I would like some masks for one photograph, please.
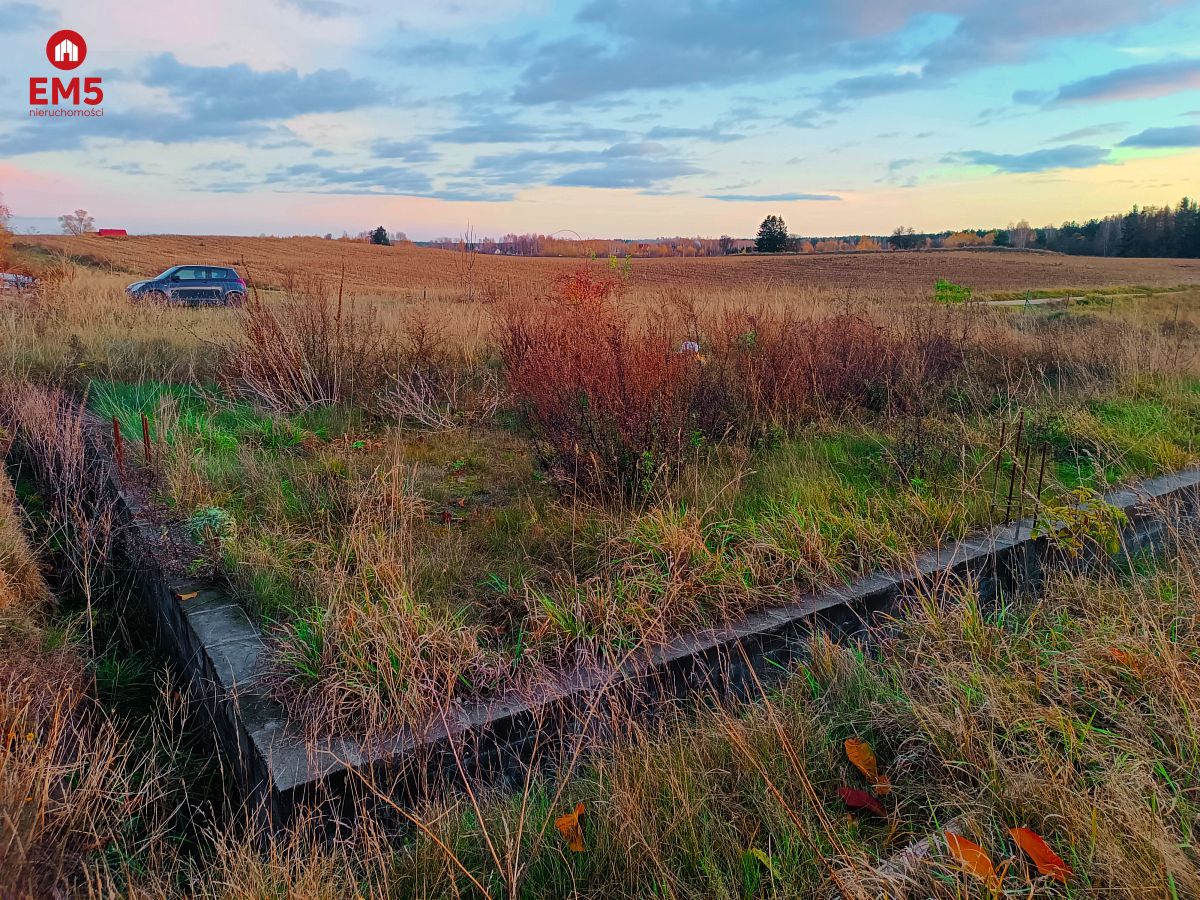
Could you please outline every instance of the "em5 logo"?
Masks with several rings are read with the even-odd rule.
[[[74,106],[98,107],[104,96],[100,77],[70,78],[65,80],[58,77],[31,77],[29,84],[29,101],[31,107],[57,106],[68,102]],[[46,58],[55,68],[65,71],[73,70],[82,65],[87,56],[87,43],[79,33],[68,29],[56,31],[46,43]],[[30,109],[30,116],[57,115],[102,115],[102,110],[62,110]]]

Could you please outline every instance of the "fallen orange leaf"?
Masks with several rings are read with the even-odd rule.
[[[870,783],[875,793],[879,795],[885,795],[891,791],[891,785],[889,779],[879,773],[877,759],[869,743],[856,738],[849,738],[844,743],[845,750],[848,758]]]
[[[839,796],[847,807],[854,810],[866,810],[878,816],[886,818],[888,813],[876,798],[864,791],[841,786],[838,790]]]
[[[1110,657],[1119,664],[1129,669],[1137,675],[1141,676],[1143,672],[1143,663],[1133,655],[1127,651],[1117,647],[1110,647],[1107,652]]]
[[[585,851],[582,828],[580,820],[585,811],[585,804],[580,802],[572,812],[556,818],[555,823],[556,827],[567,841],[570,851],[580,853]]]
[[[198,595],[198,591],[192,591],[190,592],[177,594],[178,599],[181,601],[186,601],[194,598]]]
[[[1051,849],[1044,839],[1031,829],[1019,827],[1009,829],[1010,834],[1019,847],[1034,861],[1040,873],[1065,883],[1073,873],[1071,867]]]
[[[992,862],[986,851],[979,845],[965,838],[951,832],[944,832],[949,851],[968,873],[985,882],[992,888],[998,887],[999,879]]]

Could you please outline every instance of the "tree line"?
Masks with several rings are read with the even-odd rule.
[[[1176,207],[1135,207],[1126,213],[1091,219],[1082,223],[1069,221],[1058,227],[1049,226],[1035,230],[1033,246],[1070,254],[1116,256],[1200,258],[1200,203],[1185,197]]]
[[[1005,228],[977,229],[921,233],[910,227],[898,226],[890,235],[810,238],[791,235],[781,217],[772,215],[763,220],[754,243],[756,252],[808,252],[937,249],[990,246],[1020,249],[1038,249],[1078,255],[1200,258],[1200,203],[1185,197],[1174,207],[1134,207],[1129,212],[1091,219],[1081,223],[1072,220],[1057,226],[1032,227],[1026,219]]]

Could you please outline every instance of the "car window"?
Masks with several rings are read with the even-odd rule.
[[[229,269],[225,268],[220,268],[211,270],[213,279],[226,280],[234,280],[234,273]]]
[[[177,267],[171,267],[155,276],[153,280],[158,280],[168,278],[175,273]]]
[[[172,276],[173,280],[186,281],[191,281],[197,279],[196,270],[192,267],[179,267]]]

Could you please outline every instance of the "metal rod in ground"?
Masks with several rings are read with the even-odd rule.
[[[1006,440],[1007,418],[1002,419],[1002,428],[996,454],[993,476],[993,481],[991,493],[991,506],[989,512],[989,517],[994,517],[997,505],[997,492],[999,484],[999,476],[1001,461]]]
[[[117,416],[112,416],[113,433],[115,453],[119,476],[123,479],[125,474],[124,453],[123,443],[119,420]]]
[[[1036,527],[1040,510],[1040,499],[1043,487],[1049,444],[1043,444],[1041,451],[1041,459],[1035,497],[1034,518],[1034,527]]]
[[[144,452],[144,461],[148,466],[152,461],[152,450],[148,418],[144,412],[141,415],[142,431]]]
[[[1025,450],[1025,455],[1022,467],[1020,488],[1018,494],[1018,510],[1016,519],[1015,536],[1019,536],[1020,522],[1020,515],[1023,505],[1024,492],[1026,487],[1028,468],[1031,452],[1031,446],[1027,444]]]
[[[1024,410],[1021,410],[1018,421],[1014,450],[1011,456],[1012,462],[1009,475],[1009,484],[1005,512],[1004,523],[1011,522],[1011,515],[1016,468],[1020,453],[1023,430]]]

